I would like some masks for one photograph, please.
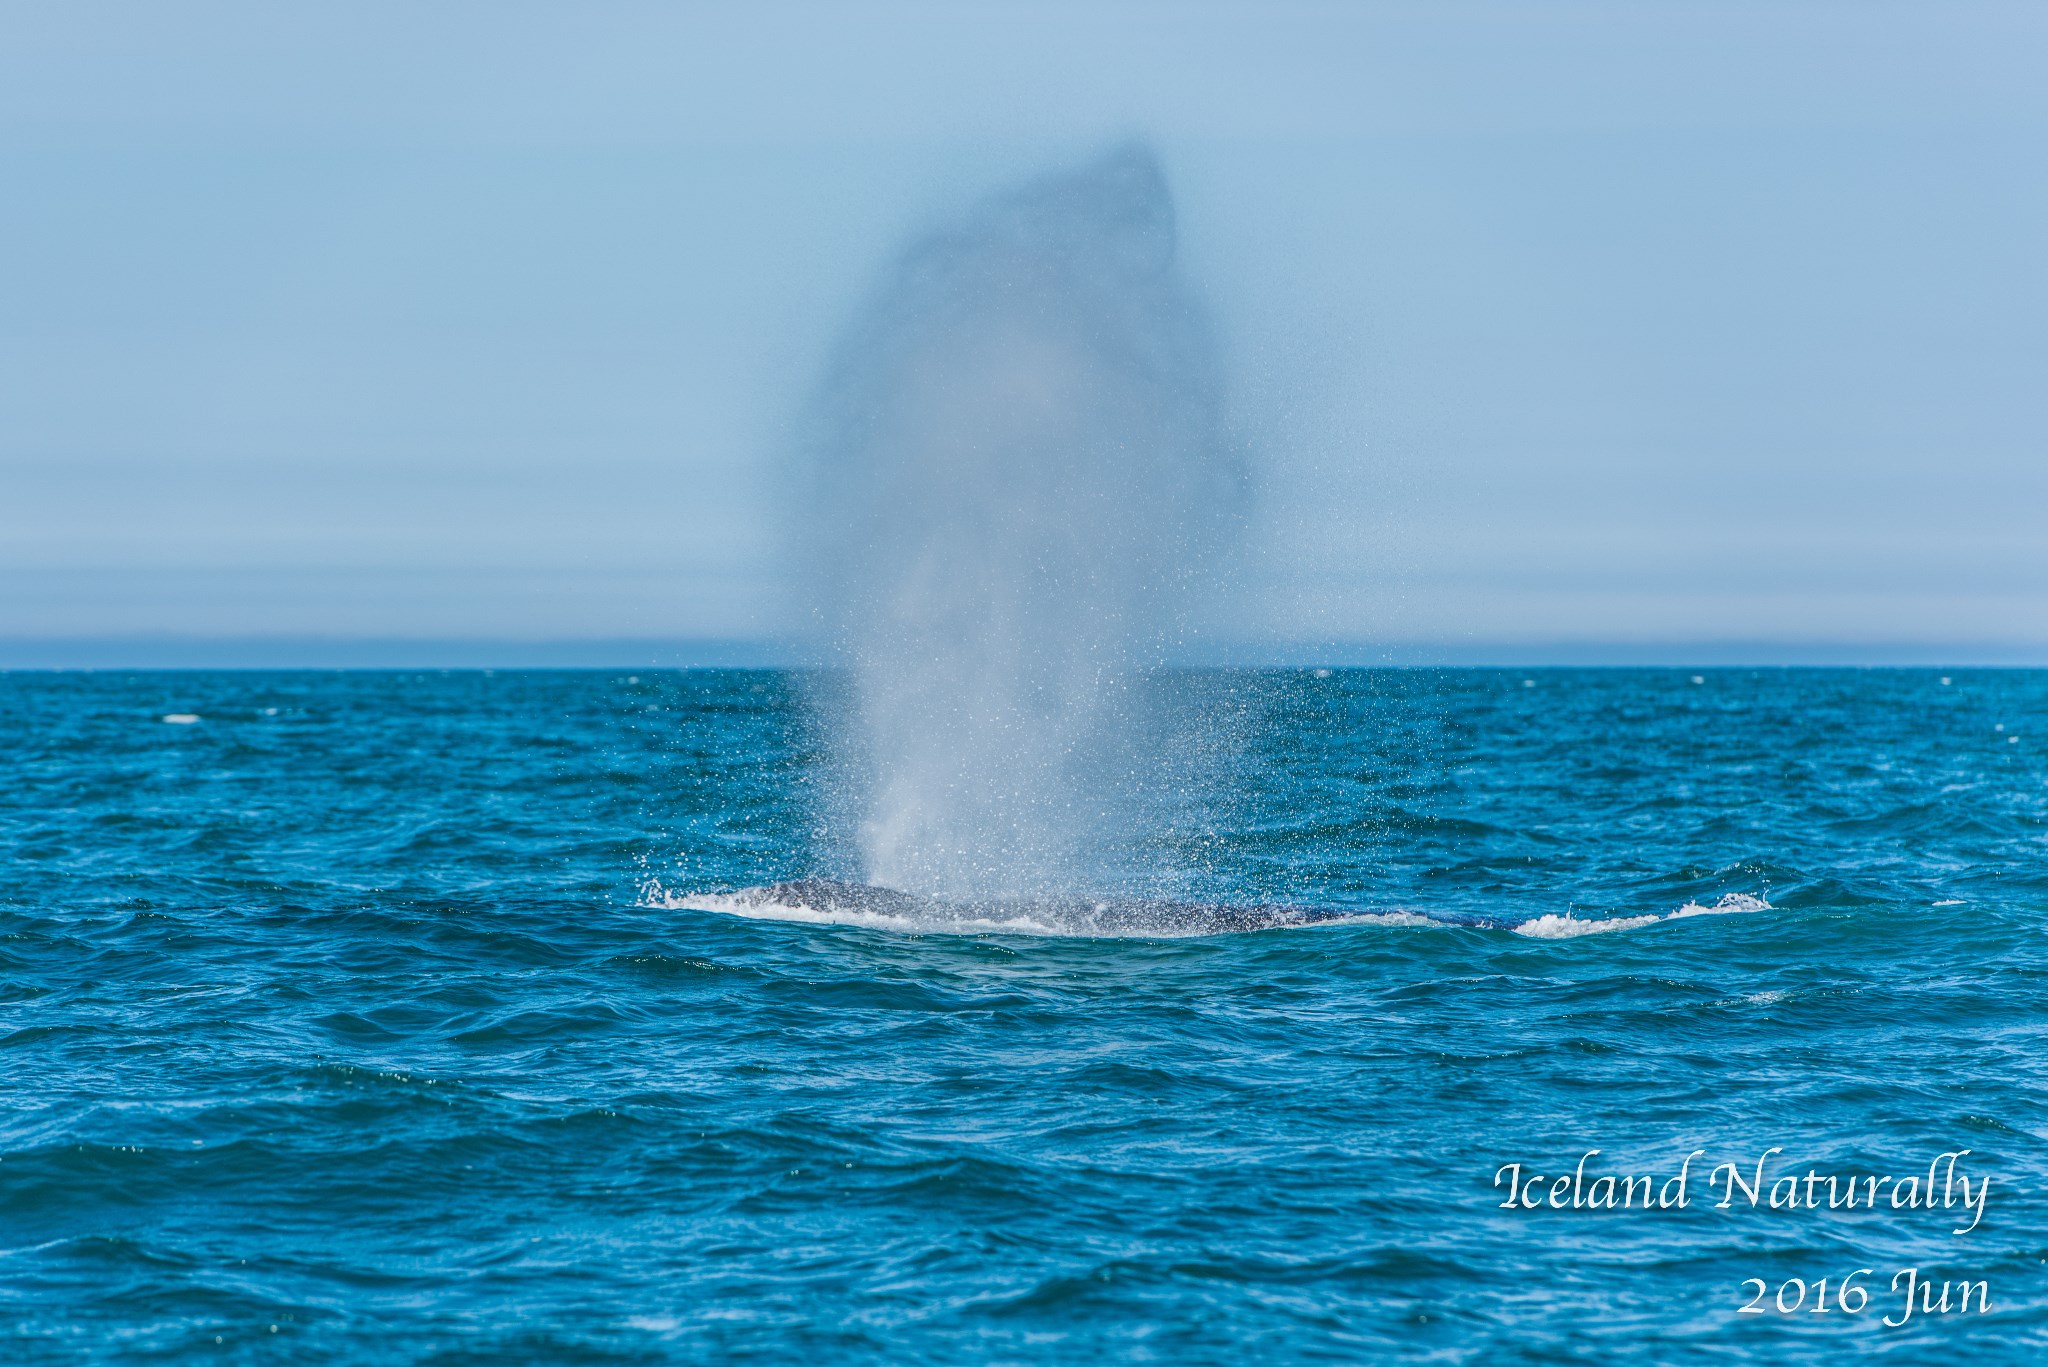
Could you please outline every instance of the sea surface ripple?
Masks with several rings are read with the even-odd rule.
[[[1251,719],[1206,829],[1159,857],[1200,867],[1206,900],[1350,908],[1363,920],[1203,937],[932,933],[721,914],[689,899],[816,873],[815,746],[793,674],[645,672],[8,674],[0,684],[0,1361],[150,1363],[1799,1362],[1846,1350],[1899,1362],[2039,1362],[2048,1334],[2048,673],[2016,671],[1351,670],[1189,675],[1176,686],[1237,697]],[[1787,1171],[1909,1174],[1951,1149],[1997,1184],[1979,1228],[1956,1236],[1945,1212],[1716,1210],[1700,1168],[1776,1148]],[[1558,1174],[1596,1148],[1591,1170],[1669,1174],[1702,1149],[1686,1211],[1503,1210],[1495,1171],[1513,1161]],[[1745,1280],[1835,1277],[1871,1267],[1872,1313],[1740,1316]],[[1881,1326],[1892,1270],[1988,1279],[1992,1312]]]

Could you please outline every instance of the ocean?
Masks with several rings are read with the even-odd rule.
[[[847,872],[821,797],[831,765],[807,710],[808,677],[785,671],[0,673],[0,1359],[10,1363],[1777,1363],[1855,1352],[1902,1363],[2042,1361],[2048,1321],[2048,672],[2012,670],[1358,670],[1188,672],[1158,686],[1231,704],[1232,740],[1203,752],[1200,802],[1148,852],[1173,885],[1139,933],[955,904],[951,921],[745,889]],[[1172,901],[1304,912],[1249,930],[1170,914]]]

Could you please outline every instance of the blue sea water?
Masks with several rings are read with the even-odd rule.
[[[1360,670],[1188,675],[1173,686],[1236,699],[1245,744],[1222,753],[1198,894],[1369,913],[1334,925],[1179,938],[937,933],[726,914],[702,896],[819,871],[818,746],[794,676],[773,671],[0,674],[0,1360],[12,1363],[1548,1363],[1805,1362],[1848,1351],[1905,1363],[2042,1361],[2048,1320],[2048,673],[2015,671]],[[1915,1204],[1846,1210],[1768,1204],[1809,1174],[1914,1179]],[[1685,1207],[1588,1208],[1600,1174],[1674,1177],[1692,1152]],[[1902,1270],[1940,1286],[1983,1281],[1989,1308],[1900,1315]],[[1931,1160],[1963,1150],[1927,1193],[1970,1179],[1982,1209],[1917,1204]],[[1764,1184],[1753,1206],[1710,1168]],[[1503,1209],[1506,1179],[1536,1200]]]

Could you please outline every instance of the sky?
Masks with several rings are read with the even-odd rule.
[[[2040,4],[1407,4],[49,5],[0,4],[0,655],[90,653],[112,642],[383,641],[544,644],[645,640],[772,643],[791,627],[789,447],[836,333],[906,240],[1005,185],[1137,137],[1156,148],[1180,202],[1183,264],[1211,306],[1227,361],[1229,411],[1254,465],[1253,511],[1204,620],[1209,638],[1275,657],[1739,656],[2048,659],[2048,16]]]

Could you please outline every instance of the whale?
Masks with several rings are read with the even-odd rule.
[[[1470,914],[1273,903],[1237,903],[1126,896],[943,897],[830,878],[806,877],[679,899],[682,906],[750,917],[859,924],[945,932],[1014,930],[1080,936],[1119,937],[1181,937],[1239,933],[1363,921],[1403,924],[1510,928],[1514,922]]]

